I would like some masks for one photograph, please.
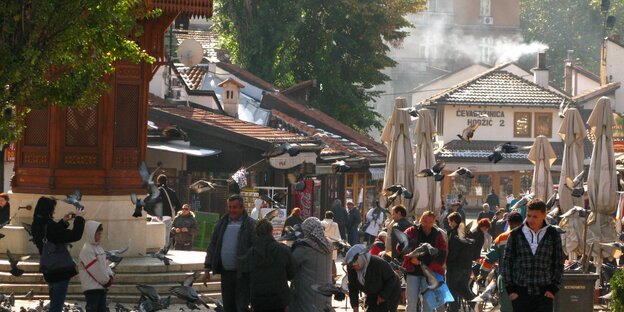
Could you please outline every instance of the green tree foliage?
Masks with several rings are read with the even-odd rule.
[[[287,5],[282,1],[240,1],[222,0],[217,2],[217,22],[224,45],[233,55],[234,60],[257,75],[282,87],[310,79],[316,79],[320,87],[311,94],[310,105],[319,109],[361,132],[365,132],[373,128],[381,128],[380,116],[366,104],[376,98],[379,94],[368,90],[390,79],[380,70],[397,64],[387,56],[388,44],[398,44],[407,35],[406,28],[411,26],[403,16],[423,9],[424,0],[290,0]]]
[[[158,15],[159,11],[148,11],[140,0],[5,0],[0,11],[0,101],[2,109],[0,116],[0,143],[5,143],[19,138],[23,125],[23,119],[31,109],[57,105],[65,107],[94,105],[109,86],[104,80],[105,75],[114,72],[113,63],[122,59],[134,62],[153,60],[130,38],[140,36],[141,30],[137,23],[138,19],[147,18]]]
[[[601,0],[521,0],[521,30],[525,41],[541,41],[549,46],[547,53],[551,71],[551,79],[561,84],[563,80],[563,63],[567,56],[567,50],[574,50],[574,58],[578,60],[578,64],[595,73],[599,74],[600,56],[600,50],[603,37],[615,32],[621,33],[624,28],[624,3],[620,1],[613,1],[608,14],[616,16],[617,22],[613,29],[606,29],[603,34],[604,16],[600,8]],[[522,59],[521,63],[529,68],[535,65],[534,56],[528,56]]]
[[[613,276],[610,281],[611,290],[613,291],[612,297],[611,306],[612,311],[619,312],[624,312],[624,270],[617,270]]]

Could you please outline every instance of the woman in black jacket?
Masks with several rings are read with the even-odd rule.
[[[366,311],[371,312],[396,312],[399,303],[401,292],[401,288],[399,280],[397,276],[388,263],[384,260],[367,252],[367,248],[361,244],[356,244],[347,253],[345,260],[348,264],[347,274],[348,278],[349,297],[354,312],[358,312],[359,308],[359,291],[366,293]]]
[[[273,229],[271,222],[265,219],[261,219],[256,224],[255,230],[257,237],[247,256],[250,266],[250,291],[251,305],[254,312],[265,312],[276,311],[283,312],[285,308],[289,303],[291,299],[288,281],[292,279],[296,270],[295,262],[288,247],[277,242],[272,235]]]
[[[460,296],[467,301],[474,299],[475,295],[470,289],[468,285],[469,280],[473,254],[471,251],[473,247],[471,243],[464,238],[460,238],[458,234],[458,227],[462,220],[461,215],[456,212],[452,212],[447,218],[451,230],[448,234],[448,254],[446,262],[447,271],[446,278],[447,285],[455,301],[449,303],[449,312],[458,312],[459,306],[457,298]]]
[[[76,212],[66,214],[62,219],[57,222],[53,220],[55,208],[57,203],[55,199],[47,197],[41,197],[38,201],[36,205],[33,218],[32,229],[33,241],[41,254],[44,242],[44,236],[49,242],[63,244],[79,241],[83,233],[85,223],[83,210],[77,210]],[[73,268],[65,272],[60,272],[52,274],[48,273],[43,275],[45,280],[48,283],[50,302],[49,312],[61,312],[63,307],[69,284],[69,279],[78,274],[77,269]],[[74,219],[74,225],[72,229],[68,229],[70,219]]]

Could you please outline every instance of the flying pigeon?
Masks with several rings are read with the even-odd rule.
[[[463,141],[470,143],[470,141],[474,135],[474,133],[476,130],[480,125],[480,123],[476,123],[474,124],[469,126],[463,130],[461,134],[457,134],[458,137]]]
[[[287,153],[291,156],[296,156],[300,153],[299,150],[295,149],[290,143],[286,142],[285,143],[279,144],[274,145],[271,149],[262,154],[263,157],[271,158],[272,157],[276,157],[281,155]]]
[[[583,208],[584,207],[577,206],[575,206],[563,214],[561,216],[562,219],[570,216],[577,215],[582,218],[586,218],[590,212],[590,211]]]
[[[299,224],[297,224],[293,226],[286,226],[284,229],[285,234],[276,240],[280,241],[294,241],[298,239],[303,238],[303,233]]]
[[[561,118],[564,118],[565,116],[565,114],[569,108],[569,102],[566,106],[565,99],[560,103],[559,108],[558,116]]]
[[[153,302],[159,302],[161,298],[158,293],[156,289],[152,286],[147,285],[143,284],[140,284],[135,286],[139,291],[141,294],[140,302],[141,301],[146,299]]]
[[[178,125],[172,125],[165,127],[162,132],[162,136],[169,138],[182,139],[187,142],[189,138],[187,133],[181,129]]]
[[[397,228],[393,228],[392,230],[392,234],[397,240],[397,249],[399,249],[399,255],[403,255],[407,253],[409,251],[410,245],[410,241],[408,235],[406,234],[402,231]]]
[[[198,194],[199,194],[215,189],[215,184],[211,182],[204,180],[200,179],[189,186],[189,189],[194,192]]]
[[[472,302],[481,302],[486,301],[492,299],[493,296],[496,289],[496,281],[494,278],[488,285],[483,293],[482,293],[473,299]]]
[[[396,200],[399,196],[403,196],[405,199],[409,199],[413,198],[413,193],[409,191],[401,184],[397,184],[389,187],[385,189],[384,194],[384,195],[391,194],[386,199],[386,208],[390,207]]]
[[[555,190],[548,200],[547,200],[545,204],[546,204],[546,209],[549,210],[553,207],[556,202],[558,193],[559,192]]]
[[[444,177],[445,176],[441,173],[446,164],[447,163],[443,161],[439,161],[431,168],[424,169],[420,171],[420,172],[415,175],[418,177],[428,177],[433,176],[436,182],[437,181],[442,181]]]
[[[17,265],[20,261],[24,261],[30,258],[30,255],[28,255],[20,257],[13,257],[13,256],[8,248],[7,251],[7,255],[10,265],[11,268],[10,273],[14,276],[18,277],[24,274],[24,270],[18,268]]]
[[[407,111],[409,115],[415,118],[421,117],[421,114],[417,111],[422,107],[419,105],[416,106],[403,108],[396,108],[397,110],[406,111]]]
[[[582,197],[585,191],[583,185],[583,179],[584,171],[582,171],[573,179],[568,176],[565,177],[565,181],[564,185],[569,189],[572,191],[572,196],[575,197]]]
[[[32,225],[27,223],[22,222],[22,225],[24,229],[28,234],[30,238],[29,241],[33,242]]]
[[[465,167],[459,167],[458,169],[447,175],[450,176],[464,176],[470,179],[474,178],[472,171],[471,171]]]
[[[418,258],[427,254],[433,256],[437,255],[439,251],[438,249],[432,246],[428,243],[421,243],[420,245],[411,252],[405,255],[407,257],[414,258]]]
[[[503,159],[503,154],[509,154],[518,152],[521,149],[525,150],[531,148],[531,146],[520,146],[514,145],[510,142],[506,142],[496,147],[491,155],[488,156],[488,160],[491,162],[496,163]]]
[[[522,206],[526,205],[529,201],[533,199],[534,195],[534,194],[526,192],[528,193],[524,196],[513,205],[510,209],[510,211],[519,211],[521,206]]]
[[[260,199],[261,199],[269,204],[270,204],[270,206],[278,208],[285,209],[286,207],[277,200],[268,196],[264,194],[260,194]],[[277,193],[273,196],[276,197]]]
[[[624,252],[624,243],[615,241],[617,242],[604,243],[600,243],[601,246],[608,247],[616,248],[620,249],[620,251]]]
[[[148,192],[148,196],[143,200],[139,199],[135,194],[131,194],[131,200],[135,206],[135,212],[133,213],[133,217],[141,217],[141,211],[140,207],[145,209],[149,214],[157,216],[162,218],[162,202],[160,198],[160,191],[158,187],[154,184],[153,178],[156,172],[160,169],[161,163],[159,163],[157,169],[150,173],[145,162],[142,162],[139,168],[139,173],[142,178],[142,182],[143,186],[147,188]]]
[[[436,289],[441,286],[441,284],[432,270],[426,265],[422,262],[419,262],[419,265],[427,281],[428,287],[431,291],[432,290]]]
[[[280,208],[275,208],[263,216],[263,219],[265,219],[269,221],[271,221],[276,217],[279,215]]]
[[[106,258],[111,262],[109,266],[113,270],[123,259],[124,258],[120,255],[126,252],[129,248],[129,246],[121,250],[115,250],[105,251]]]
[[[341,239],[339,240],[329,237],[328,238],[328,239],[333,245],[337,252],[345,256],[347,251],[351,248],[351,245],[350,245],[345,241]]]
[[[82,195],[79,189],[76,189],[73,194],[69,195],[66,195],[66,198],[62,199],[63,202],[73,205],[78,210],[83,210],[84,208],[80,201],[82,197]]]
[[[331,164],[331,166],[332,172],[335,174],[346,172],[350,170],[352,168],[343,160],[338,160]]]
[[[345,294],[345,290],[338,286],[328,283],[323,283],[321,284],[317,283],[310,285],[310,286],[312,290],[324,296],[329,297],[333,295],[340,294]]]

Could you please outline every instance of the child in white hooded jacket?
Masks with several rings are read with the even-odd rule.
[[[79,256],[80,261],[79,268],[79,276],[83,292],[85,296],[87,312],[102,312],[106,311],[106,293],[108,288],[112,284],[114,272],[109,268],[104,249],[100,245],[101,237],[103,230],[102,224],[95,221],[86,221],[84,233],[85,242]]]

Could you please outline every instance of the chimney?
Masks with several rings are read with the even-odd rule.
[[[544,52],[539,52],[537,55],[537,67],[533,68],[532,70],[534,74],[534,80],[533,82],[543,88],[548,89],[549,79],[549,70],[545,67],[546,53]]]
[[[564,62],[564,90],[567,94],[571,96],[575,96],[576,91],[574,87],[573,80],[574,79],[573,74],[573,70],[574,62],[573,60],[574,50],[567,50],[567,57],[565,61]]]
[[[235,118],[238,118],[238,108],[240,96],[240,89],[244,88],[244,85],[236,80],[231,78],[229,78],[217,85],[222,88],[221,99],[223,103],[223,108],[226,114]]]

